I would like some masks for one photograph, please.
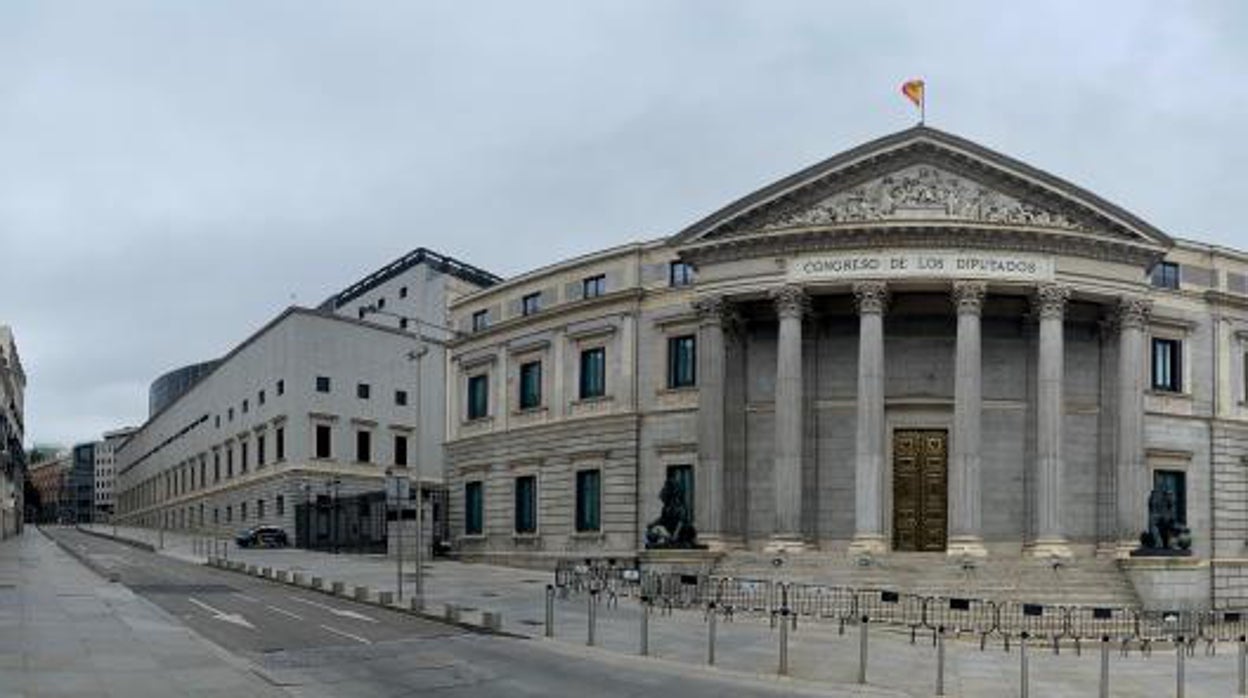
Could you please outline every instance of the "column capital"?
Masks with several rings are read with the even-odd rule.
[[[959,315],[965,314],[980,315],[987,292],[987,283],[980,281],[955,281],[952,286],[951,292],[953,300]]]
[[[769,294],[775,305],[778,315],[782,318],[801,318],[809,311],[810,301],[803,287],[793,284],[786,284],[771,290]]]
[[[692,302],[692,307],[698,318],[700,325],[723,325],[729,322],[734,311],[732,305],[721,295],[698,298]]]
[[[1146,327],[1150,319],[1153,303],[1150,299],[1138,296],[1124,296],[1119,299],[1113,318],[1120,329],[1142,329]]]
[[[889,290],[886,282],[882,281],[871,280],[858,282],[853,285],[853,292],[859,314],[883,314],[886,310],[889,298]]]
[[[1067,286],[1056,284],[1043,284],[1037,287],[1033,299],[1036,316],[1040,319],[1056,319],[1061,320],[1064,316],[1065,308],[1071,294],[1071,289]]]

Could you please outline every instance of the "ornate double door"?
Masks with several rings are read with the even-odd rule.
[[[948,432],[944,430],[920,429],[895,430],[893,437],[893,513],[892,546],[895,551],[945,551],[948,522],[947,504]]]

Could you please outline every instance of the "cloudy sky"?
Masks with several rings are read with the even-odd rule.
[[[1089,188],[1174,235],[1248,248],[1239,210],[1248,166],[1247,5],[1241,2],[1046,2],[1026,13],[1004,2],[591,1],[403,2],[0,1],[0,323],[13,324],[28,375],[27,441],[69,443],[145,417],[149,380],[169,368],[222,354],[291,302],[311,304],[422,244],[504,275],[615,244],[667,235],[731,200],[812,162],[915,122],[897,86],[914,75],[929,82],[928,123],[977,141]]]

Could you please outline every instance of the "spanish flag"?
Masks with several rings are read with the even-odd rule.
[[[920,123],[923,122],[925,115],[925,84],[923,80],[919,79],[912,79],[903,83],[901,87],[901,93],[920,109]]]

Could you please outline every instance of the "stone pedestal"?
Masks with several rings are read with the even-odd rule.
[[[1118,562],[1134,588],[1143,608],[1152,611],[1206,610],[1210,605],[1210,570],[1208,561],[1186,556],[1172,557],[1129,557]]]
[[[720,560],[724,557],[724,553],[711,550],[643,550],[638,555],[638,566],[641,571],[648,572],[686,574],[698,574],[710,572]]]

